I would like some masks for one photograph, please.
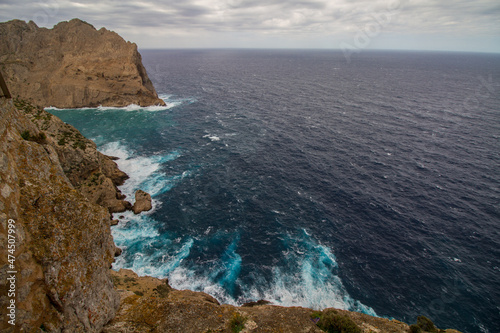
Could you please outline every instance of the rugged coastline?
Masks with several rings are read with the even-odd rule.
[[[37,106],[47,107],[70,108],[104,106],[126,106],[130,104],[145,105],[164,105],[163,100],[159,99],[151,81],[148,77],[136,44],[127,42],[117,34],[104,28],[97,30],[91,25],[78,19],[74,19],[68,22],[61,22],[51,29],[39,28],[32,20],[28,23],[18,20],[0,23],[0,67],[13,96],[29,100]]]
[[[134,272],[123,270],[116,272],[109,269],[117,250],[112,239],[110,226],[113,213],[133,208],[117,189],[128,177],[117,168],[114,158],[99,153],[94,143],[81,135],[76,129],[35,105],[54,106],[33,91],[16,88],[16,74],[8,79],[15,96],[20,95],[23,99],[0,98],[0,176],[2,180],[0,208],[0,235],[3,239],[0,248],[0,276],[5,277],[8,270],[6,239],[8,219],[16,220],[18,246],[16,254],[18,269],[17,326],[13,327],[3,320],[0,326],[1,331],[96,332],[234,332],[239,317],[242,323],[241,332],[323,332],[316,323],[320,316],[329,313],[348,318],[358,326],[358,332],[408,332],[410,328],[406,323],[340,310],[326,310],[319,314],[311,309],[274,306],[261,302],[239,307],[224,305],[205,293],[175,290],[168,285],[168,281],[147,277],[139,277]],[[111,100],[105,100],[103,105],[149,104],[137,95],[130,101],[127,93],[117,89],[113,92],[117,97],[116,104]],[[7,286],[3,278],[0,282],[0,299],[2,318],[5,318]],[[73,98],[66,107],[77,107],[86,100]],[[98,90],[92,79],[84,86]],[[69,23],[79,25],[86,31],[85,24],[74,20]],[[95,106],[96,101],[84,106]],[[153,98],[150,104],[158,104]],[[148,196],[138,193],[143,198]]]

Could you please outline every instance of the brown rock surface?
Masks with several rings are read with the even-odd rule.
[[[163,101],[159,99],[142,63],[136,44],[124,41],[119,35],[104,28],[97,30],[91,25],[78,19],[74,19],[68,22],[61,22],[52,29],[40,28],[32,21],[28,23],[18,20],[0,23],[0,67],[12,95],[31,100],[34,104],[45,107],[52,106],[62,108],[70,108],[100,106],[125,106],[133,103],[141,106],[156,105],[164,105]]]
[[[40,136],[41,132],[35,124],[29,120],[23,112],[16,109],[11,100],[0,99],[0,276],[4,277],[11,268],[8,261],[7,237],[8,219],[15,219],[15,242],[16,246],[14,267],[16,271],[16,326],[10,326],[4,319],[0,323],[0,332],[36,332],[40,331],[61,332],[100,332],[103,325],[113,318],[119,305],[119,297],[113,287],[109,273],[109,267],[114,258],[115,248],[109,226],[110,215],[106,209],[90,202],[73,187],[64,173],[55,149]],[[2,318],[6,318],[5,313],[8,301],[6,279],[2,278],[0,282],[0,312]]]
[[[225,304],[221,305],[211,296],[201,292],[195,292],[187,290],[177,290],[170,287],[166,279],[162,280],[149,277],[140,277],[132,271],[123,269],[118,272],[112,271],[113,281],[121,296],[121,304],[117,316],[102,331],[106,333],[124,332],[169,332],[173,333],[228,332],[234,332],[231,328],[231,320],[236,312],[247,319],[242,333],[254,332],[271,333],[279,332],[294,333],[319,333],[323,332],[312,319],[313,309],[298,307],[285,307],[265,304],[248,307],[238,307]],[[365,314],[335,309],[326,309],[351,318],[358,325],[363,333],[409,333],[409,325],[395,320],[373,317]],[[447,333],[454,333],[459,331],[446,330]]]
[[[120,185],[129,177],[118,169],[117,165],[113,160],[97,151],[95,143],[85,138],[78,130],[42,109],[33,106],[29,103],[22,100],[15,100],[14,104],[37,128],[30,133],[43,133],[46,146],[55,152],[53,160],[61,164],[65,174],[73,186],[92,202],[105,207],[111,212],[122,212],[132,207],[130,203],[123,200],[122,194],[116,187]]]
[[[135,193],[135,200],[136,200],[133,206],[132,207],[133,213],[138,214],[144,211],[148,211],[152,209],[152,200],[150,194],[141,190],[137,190]]]

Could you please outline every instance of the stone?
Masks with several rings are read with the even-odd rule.
[[[34,104],[44,107],[52,106],[62,108],[96,107],[100,105],[105,106],[126,106],[132,104],[143,106],[156,105],[165,105],[164,101],[159,99],[142,63],[142,59],[136,44],[127,42],[117,34],[104,28],[97,30],[91,25],[78,19],[74,19],[68,22],[62,22],[56,25],[52,29],[40,28],[32,21],[27,23],[18,19],[0,24],[0,62],[3,66],[2,72],[12,95],[31,100]]]
[[[150,194],[141,190],[137,190],[135,193],[135,200],[136,200],[133,206],[132,207],[133,213],[138,214],[144,211],[148,211],[152,209],[152,200]]]
[[[10,194],[5,200],[0,215],[15,220],[17,257],[14,266],[19,272],[16,282],[17,302],[16,331],[31,332],[40,331],[40,327],[52,332],[100,332],[106,323],[114,317],[119,306],[119,296],[114,288],[108,268],[114,259],[115,249],[109,226],[110,215],[107,209],[91,202],[75,189],[64,172],[62,165],[52,157],[46,147],[48,143],[40,143],[24,140],[19,133],[28,130],[37,136],[40,131],[24,112],[17,109],[11,100],[0,98],[0,154],[7,157],[9,168],[0,169],[0,177],[10,189]],[[0,247],[0,275],[5,276],[7,269],[7,247]],[[5,321],[0,321],[0,331],[8,331],[10,325]],[[7,297],[0,299],[0,307],[6,310],[8,300]],[[0,234],[7,234],[6,226],[0,222]],[[0,281],[0,289],[4,290],[6,281]]]

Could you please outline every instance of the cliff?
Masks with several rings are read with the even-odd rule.
[[[71,183],[65,173],[53,144],[22,110],[18,110],[11,101],[0,97],[0,176],[1,180],[0,199],[0,308],[2,319],[6,318],[7,307],[14,298],[16,309],[15,326],[8,324],[6,319],[0,322],[0,331],[5,332],[34,332],[40,330],[54,332],[99,332],[105,323],[114,317],[119,305],[119,298],[111,282],[109,268],[114,258],[115,248],[109,227],[110,217],[108,210],[87,200]],[[14,285],[6,279],[15,276]],[[13,291],[13,297],[8,297],[9,291]]]
[[[91,25],[80,20],[74,19],[68,22],[61,22],[52,29],[40,28],[33,22],[15,20],[0,24],[0,67],[12,95],[32,101],[36,105],[45,107],[50,106],[62,108],[71,108],[101,106],[125,106],[133,103],[141,106],[156,105],[164,105],[163,101],[159,99],[142,63],[136,44],[126,42],[117,34],[104,28],[97,30]]]

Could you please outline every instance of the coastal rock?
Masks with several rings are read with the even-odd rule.
[[[164,101],[159,99],[142,63],[142,59],[136,44],[127,42],[117,34],[104,28],[97,30],[91,25],[78,19],[74,19],[68,22],[61,22],[51,29],[39,28],[32,20],[28,23],[18,20],[0,23],[0,67],[12,95],[31,100],[36,105],[44,107],[52,106],[62,108],[94,107],[99,106],[123,106],[134,104],[143,106],[156,105],[165,105]]]
[[[78,130],[42,109],[20,99],[15,99],[14,104],[35,126],[30,133],[41,133],[44,139],[46,150],[52,151],[52,159],[61,165],[64,173],[72,185],[93,203],[106,207],[111,213],[120,212],[131,209],[132,205],[127,201],[118,189],[128,177],[125,173],[118,169],[117,164],[110,158],[97,151],[95,143],[83,136]]]
[[[40,331],[61,332],[100,332],[103,326],[114,317],[119,305],[119,297],[113,286],[108,268],[114,260],[115,248],[109,227],[110,215],[106,209],[91,202],[75,189],[65,174],[54,149],[38,128],[23,112],[16,109],[11,100],[0,98],[0,178],[2,182],[0,194],[0,262],[0,276],[6,276],[9,270],[17,270],[16,279],[16,326],[9,325],[6,320],[0,321],[0,332],[36,332]],[[8,263],[7,239],[9,220],[15,231],[15,262]],[[0,279],[0,313],[4,319],[8,303],[6,279]]]
[[[137,190],[135,193],[135,202],[133,206],[132,207],[133,213],[138,214],[144,211],[148,211],[152,209],[152,200],[150,194],[141,190]]]

